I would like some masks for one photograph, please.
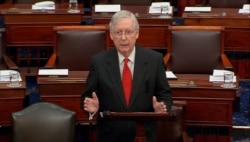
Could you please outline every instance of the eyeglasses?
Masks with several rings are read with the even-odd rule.
[[[135,32],[135,30],[128,30],[124,31],[114,31],[112,32],[114,36],[118,37],[122,37],[122,36],[124,33],[126,37],[132,36]]]

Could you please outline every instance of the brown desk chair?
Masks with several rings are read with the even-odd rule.
[[[227,57],[224,53],[224,27],[216,26],[169,26],[168,42],[168,53],[165,55],[164,60],[167,67],[167,70],[171,70],[175,73],[186,74],[212,74],[214,69],[223,69],[232,70],[232,65]]]
[[[89,70],[90,62],[92,56],[98,53],[106,50],[109,46],[109,35],[107,26],[98,26],[94,25],[96,26],[58,26],[54,27],[54,42],[53,53],[52,55],[45,66],[45,68],[67,68],[70,70]]]
[[[50,103],[45,103],[41,102],[43,103],[37,103],[30,106],[18,112],[16,112],[12,113],[12,131],[13,141],[11,142],[73,142],[74,140],[75,128],[75,121],[76,113],[72,111],[70,111],[57,105]]]
[[[17,70],[18,68],[18,67],[10,57],[6,55],[6,50],[5,43],[6,39],[5,41],[4,36],[5,38],[4,34],[5,30],[4,28],[0,28],[0,65],[1,69],[10,69]]]

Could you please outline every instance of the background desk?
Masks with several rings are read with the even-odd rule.
[[[53,41],[53,27],[60,25],[80,25],[82,21],[83,12],[81,9],[80,13],[68,13],[67,10],[68,5],[64,4],[60,5],[57,5],[56,10],[31,10],[31,5],[24,5],[18,4],[20,5],[0,5],[1,13],[5,26],[6,31],[5,33],[6,45],[6,49],[4,49],[9,57],[20,66],[27,66],[29,67],[35,64],[41,66],[45,64],[52,51]]]
[[[233,115],[233,105],[235,100],[237,96],[238,82],[236,83],[236,87],[228,89],[220,86],[223,83],[215,83],[209,82],[209,75],[195,75],[187,74],[185,75],[181,74],[177,74],[178,80],[169,80],[170,85],[171,87],[173,100],[186,100],[187,103],[185,116],[186,126],[192,130],[194,141],[200,142],[207,141],[216,141],[231,142],[232,117]],[[190,81],[193,81],[195,85],[189,85]]]
[[[134,13],[137,18],[140,25],[171,25],[172,23],[172,15],[153,14],[149,14],[149,6],[129,6],[121,5],[121,9],[124,10],[128,10]],[[93,13],[92,16],[94,24],[109,24],[110,20],[113,15],[112,13]]]
[[[59,105],[74,111],[77,113],[76,118],[78,123],[87,123],[91,122],[88,119],[88,115],[81,110],[80,105],[80,98],[82,93],[83,93],[85,86],[85,84],[88,73],[87,71],[70,71],[68,76],[66,77],[46,77],[38,76],[37,80],[39,92],[40,96],[43,102],[44,101],[53,102]]]
[[[250,23],[250,14],[239,14],[238,11],[240,9],[226,8],[212,8],[212,9],[211,13],[183,13],[182,17],[184,20],[184,25],[188,25],[190,26],[194,25],[213,26],[225,26],[225,49],[228,54],[230,60],[233,65],[234,69],[234,71],[239,77],[243,79],[250,78]],[[222,12],[226,14],[226,16],[222,16]]]
[[[232,125],[233,105],[233,101],[235,100],[237,91],[238,88],[226,89],[220,87],[221,83],[212,83],[208,81],[208,75],[177,75],[178,80],[170,80],[169,82],[172,90],[172,94],[173,100],[186,100],[187,102],[185,117],[186,124],[192,126],[194,125],[199,126],[224,126],[231,130]],[[81,111],[80,106],[80,97],[84,89],[85,82],[88,72],[70,71],[69,76],[67,77],[59,77],[55,78],[51,77],[43,77],[39,76],[37,80],[38,84],[39,92],[43,101],[47,101],[56,103],[71,110],[77,111],[77,121],[82,122],[88,122],[86,114]],[[194,81],[197,86],[189,86],[186,84],[190,81]],[[227,136],[224,140],[229,142],[231,136]]]
[[[0,83],[0,121],[0,127],[3,126],[10,126],[11,122],[11,114],[14,112],[22,110],[24,107],[24,98],[26,94],[26,85],[24,77],[22,77],[21,87],[13,88],[7,87],[7,83]]]

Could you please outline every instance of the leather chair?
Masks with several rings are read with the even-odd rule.
[[[89,70],[90,62],[92,56],[98,53],[106,50],[110,46],[109,43],[110,42],[109,37],[108,27],[106,26],[100,26],[93,25],[89,26],[58,26],[54,27],[54,42],[53,53],[45,66],[45,68],[55,68],[59,69],[62,68],[66,68],[70,70]]]
[[[12,113],[12,142],[73,142],[74,140],[75,128],[75,121],[76,113],[72,111],[66,109],[52,103],[48,103],[42,102],[41,103],[37,103],[29,106],[18,112],[16,112]]]
[[[9,56],[8,57],[6,53],[5,40],[6,42],[5,37],[5,30],[4,28],[0,28],[0,69],[8,69],[17,70],[18,68],[18,67],[14,62]]]
[[[167,69],[179,74],[212,74],[214,69],[221,69],[232,70],[233,67],[224,52],[224,27],[216,26],[169,26],[168,37],[167,35],[168,49],[168,53],[164,56],[164,60],[167,67]]]

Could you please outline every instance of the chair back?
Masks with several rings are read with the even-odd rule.
[[[170,64],[166,67],[175,73],[194,74],[211,74],[214,69],[218,69],[222,68],[221,55],[224,51],[224,41],[223,32],[224,28],[217,26],[169,26],[168,46],[168,50],[171,54]]]
[[[56,55],[56,59],[55,68],[67,68],[70,70],[89,70],[91,57],[96,54],[106,50],[109,46],[109,39],[108,28],[105,26],[58,26],[54,28],[55,32],[54,43],[54,51]]]
[[[12,113],[12,134],[13,138],[12,142],[73,142],[74,140],[75,126],[75,121],[76,113],[72,111],[66,109],[52,103],[42,102],[41,103],[37,103],[29,106],[20,111]]]

